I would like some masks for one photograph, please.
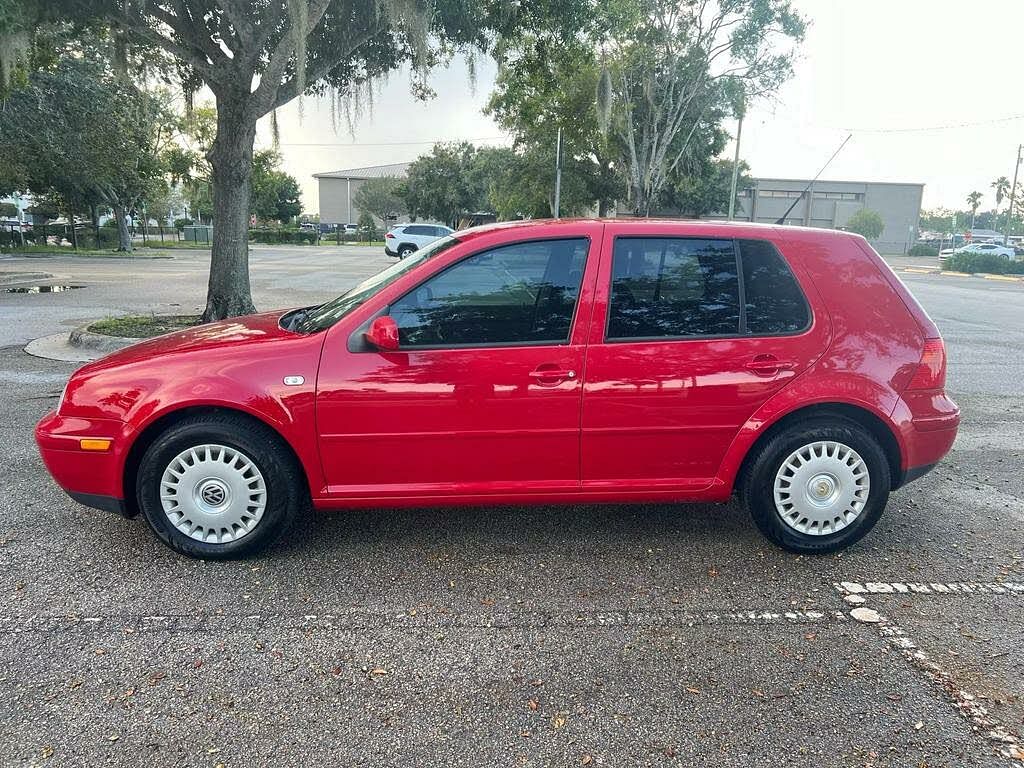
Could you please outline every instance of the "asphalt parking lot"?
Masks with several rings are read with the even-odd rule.
[[[166,260],[0,259],[0,273],[49,273],[46,281],[86,287],[56,294],[0,294],[0,474],[0,765],[262,766],[267,765],[603,765],[998,766],[1024,759],[1024,312],[1024,285],[935,275],[901,275],[944,332],[950,355],[949,387],[965,417],[954,451],[936,471],[894,495],[876,531],[848,552],[822,558],[795,557],[767,545],[737,505],[662,505],[360,511],[307,517],[287,540],[253,562],[205,563],[183,559],[160,545],[140,519],[127,521],[74,504],[52,483],[38,459],[30,429],[54,403],[74,365],[31,357],[21,350],[26,341],[122,311],[188,312],[203,302],[208,255],[188,251]],[[374,248],[256,248],[252,255],[254,295],[259,308],[308,304],[333,296],[390,261]]]

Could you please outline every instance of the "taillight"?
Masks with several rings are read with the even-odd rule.
[[[392,239],[396,236],[393,233],[389,232],[385,234],[385,238],[388,239]]]
[[[945,385],[946,371],[946,357],[944,343],[941,338],[930,338],[925,341],[923,354],[907,390],[924,390],[943,389]]]

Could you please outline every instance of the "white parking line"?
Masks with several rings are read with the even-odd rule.
[[[878,622],[879,632],[884,639],[951,699],[961,714],[980,732],[989,740],[996,744],[1001,757],[1016,760],[1024,760],[1024,746],[1018,736],[996,720],[991,718],[987,709],[973,695],[959,686],[949,672],[937,663],[907,635],[903,629],[885,616],[880,616]]]
[[[1024,583],[1010,582],[991,582],[987,583],[975,582],[924,583],[916,582],[857,582],[845,581],[834,583],[834,587],[843,594],[891,594],[900,593],[957,595],[970,594],[1011,594],[1024,595]]]
[[[865,596],[896,594],[942,596],[991,595],[1024,596],[1024,584],[1013,582],[959,582],[937,583],[897,582],[855,582],[845,581],[833,584],[848,603],[857,606],[850,611],[850,616],[863,623],[876,625],[883,639],[950,699],[962,716],[968,720],[974,728],[997,746],[997,750],[1002,757],[1017,761],[1024,761],[1024,744],[1019,736],[990,715],[986,707],[979,702],[977,697],[959,686],[951,673],[934,660],[897,624],[885,615],[867,606]]]
[[[721,625],[747,625],[754,626],[815,624],[850,621],[845,611],[786,610],[716,611],[614,611],[521,612],[496,610],[492,612],[482,611],[453,613],[448,611],[357,612],[333,614],[267,615],[220,614],[212,615],[139,615],[117,614],[97,616],[36,615],[26,616],[0,616],[0,632],[65,632],[78,630],[147,632],[158,631],[249,631],[260,628],[345,630],[366,629],[413,629],[441,627],[479,628],[544,628],[687,627]]]

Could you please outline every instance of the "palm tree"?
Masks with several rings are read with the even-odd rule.
[[[990,186],[995,190],[996,206],[996,212],[998,215],[998,209],[1003,199],[1007,198],[1009,195],[1011,184],[1006,176],[999,176]],[[1006,222],[1008,224],[1011,212],[1008,209]]]
[[[999,176],[990,186],[995,190],[996,206],[997,211],[1002,201],[1007,197],[1010,190],[1010,182],[1006,176]]]
[[[983,195],[981,192],[976,191],[972,191],[966,198],[971,211],[971,228],[974,229],[976,213],[980,205]]]

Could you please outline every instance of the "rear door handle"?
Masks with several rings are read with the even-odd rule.
[[[773,355],[758,355],[746,364],[746,369],[760,376],[772,376],[784,370],[791,370],[796,367],[793,361],[780,360]]]

